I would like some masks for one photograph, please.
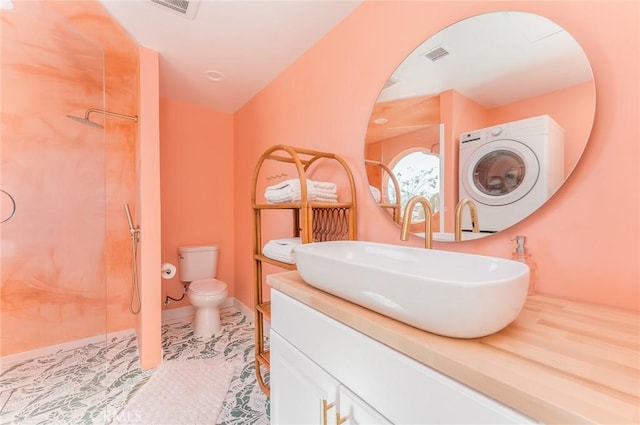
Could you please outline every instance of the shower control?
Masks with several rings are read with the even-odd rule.
[[[0,189],[0,192],[4,195],[1,197],[6,198],[0,202],[0,205],[6,206],[7,204],[11,206],[7,208],[3,207],[2,210],[2,217],[3,217],[0,221],[0,223],[4,223],[9,220],[15,215],[16,209],[16,204],[15,200],[12,195],[8,192]]]
[[[135,315],[141,311],[141,302],[139,285],[138,280],[137,261],[137,246],[140,235],[140,230],[139,226],[134,226],[129,206],[128,204],[124,204],[125,213],[127,218],[132,244],[132,252],[133,256],[132,267],[132,285],[130,302],[129,307],[130,312]]]

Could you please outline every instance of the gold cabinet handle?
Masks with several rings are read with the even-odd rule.
[[[322,425],[327,425],[327,423],[328,411],[335,406],[335,403],[328,403],[326,399],[322,399]]]
[[[342,424],[348,420],[348,416],[346,417],[341,417],[340,412],[336,413],[336,421],[337,425],[341,425]]]

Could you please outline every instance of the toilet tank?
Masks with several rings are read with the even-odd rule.
[[[197,246],[182,246],[178,247],[179,268],[179,277],[181,282],[190,282],[202,279],[211,279],[217,277],[217,267],[218,247],[215,245],[199,245]]]

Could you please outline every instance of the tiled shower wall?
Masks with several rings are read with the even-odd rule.
[[[2,102],[1,188],[11,194],[17,203],[15,216],[1,225],[1,331],[0,356],[133,327],[135,320],[128,307],[130,293],[132,254],[123,205],[128,202],[135,212],[135,147],[137,132],[135,123],[94,114],[91,119],[104,123],[104,130],[86,126],[67,119],[66,114],[83,115],[86,108],[98,108],[131,115],[137,114],[137,48],[96,2],[14,2],[14,9],[2,11]],[[2,214],[8,206],[3,197]]]

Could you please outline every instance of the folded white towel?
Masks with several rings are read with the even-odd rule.
[[[277,195],[271,194],[267,197],[267,203],[273,204],[277,203],[294,202],[298,201],[302,198],[300,193],[282,193]],[[330,202],[334,203],[338,202],[338,194],[326,193],[319,194],[314,191],[310,191],[308,194],[308,201],[323,202]]]
[[[267,203],[275,203],[292,202],[296,200],[300,200],[301,194],[299,193],[297,194],[293,191],[279,191],[277,192],[265,193],[265,196]]]
[[[337,191],[337,186],[335,183],[331,182],[321,182],[313,181],[313,184],[316,188],[330,191],[335,192]]]
[[[282,189],[289,187],[296,188],[294,187],[300,188],[300,180],[298,179],[288,179],[267,187],[266,190],[267,192],[270,191]],[[308,188],[311,180],[307,180]]]
[[[296,237],[294,238],[288,238],[274,239],[267,242],[263,248],[262,253],[266,256],[275,260],[291,264],[295,264],[295,259],[293,251],[296,246],[301,244],[301,238]]]
[[[299,200],[301,197],[301,189],[300,180],[296,179],[290,179],[271,186],[267,187],[265,191],[265,199],[270,203],[291,202],[295,200]],[[307,180],[307,194],[309,195],[314,191],[314,187],[311,181]]]
[[[307,187],[314,187],[319,189],[328,190],[333,192],[337,192],[337,185],[332,182],[322,182],[306,179]],[[273,190],[281,189],[289,186],[295,188],[300,188],[300,179],[288,179],[273,185],[266,188],[266,191]]]
[[[321,189],[323,188],[314,187],[312,191],[310,191],[316,195],[316,196],[335,197],[337,198],[337,193],[335,190]]]
[[[290,179],[265,188],[265,198],[268,203],[274,203],[295,202],[301,200],[301,187],[299,179]],[[307,198],[309,201],[328,202],[337,202],[337,187],[334,183],[328,182],[315,182],[311,180],[307,180]]]
[[[333,197],[319,196],[312,198],[313,201],[323,203],[338,203],[337,196]]]

